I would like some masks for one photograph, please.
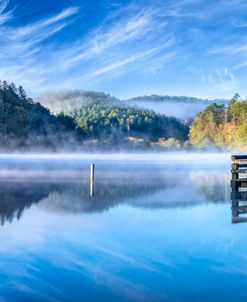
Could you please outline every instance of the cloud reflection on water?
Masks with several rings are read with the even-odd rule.
[[[11,171],[20,171],[15,175],[3,177],[0,183],[1,200],[0,213],[3,225],[0,234],[0,284],[0,294],[3,300],[17,301],[20,297],[25,300],[32,299],[48,301],[78,301],[83,297],[84,301],[95,300],[167,301],[178,300],[183,296],[192,299],[195,294],[201,298],[206,286],[211,286],[210,279],[213,268],[233,261],[228,253],[240,242],[243,234],[233,232],[228,222],[230,218],[229,201],[229,176],[227,163],[215,166],[195,164],[191,165],[189,161],[173,165],[172,162],[160,165],[150,163],[117,162],[111,163],[97,162],[96,170],[95,196],[91,198],[89,192],[89,162],[84,164],[84,171],[77,168],[78,163],[36,162],[43,174],[30,176],[30,167],[34,170],[33,162],[23,161],[18,168],[8,161],[1,165],[0,172],[8,165]],[[221,292],[223,283],[221,278],[213,281]],[[59,178],[54,177],[59,170]],[[208,282],[198,282],[202,278]],[[209,296],[205,301],[211,301]]]

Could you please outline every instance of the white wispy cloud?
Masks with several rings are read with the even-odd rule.
[[[169,29],[167,22],[164,18],[160,16],[160,11],[156,8],[137,9],[132,6],[123,10],[119,10],[109,17],[98,27],[81,40],[77,41],[71,49],[62,50],[56,54],[56,58],[60,63],[61,71],[65,73],[71,70],[76,70],[73,80],[73,84],[80,83],[86,85],[90,85],[105,79],[104,74],[111,78],[117,77],[121,74],[141,68],[145,65],[147,69],[154,69],[154,63],[156,63],[156,70],[158,61],[162,64],[167,61],[170,52],[174,58],[175,53],[172,49],[176,43],[176,38]],[[63,81],[64,85],[69,85],[69,81]],[[78,70],[84,70],[82,74],[78,73]]]
[[[226,68],[215,69],[215,71],[210,74],[207,74],[201,73],[201,80],[203,84],[215,94],[216,94],[219,90],[223,98],[227,96],[232,95],[238,90],[238,83],[235,76],[232,71],[225,67]]]
[[[231,71],[226,67],[225,68],[217,69],[216,68],[215,72],[217,75],[219,79],[219,80],[224,81],[225,79],[234,80],[235,77]]]
[[[5,10],[7,7],[9,3],[9,0],[2,0],[0,3],[0,26],[7,22],[7,21],[11,19],[12,15],[12,12],[11,11],[5,12]]]
[[[85,76],[80,77],[74,80],[78,81],[91,82],[93,78],[95,81],[98,77],[114,71],[132,63],[136,63],[136,61],[141,61],[139,60],[145,59],[160,50],[163,47],[155,47],[157,48],[150,49],[146,51],[132,55],[129,57],[124,59],[118,60],[114,60],[114,62],[107,65],[105,65],[97,69],[94,69],[90,72],[85,75],[87,76]]]
[[[63,29],[70,24],[69,17],[73,16],[78,12],[78,8],[71,7],[58,14],[49,18],[17,28],[13,28],[5,27],[1,32],[2,39],[7,37],[8,43],[5,44],[9,47],[10,45],[15,50],[19,48],[21,50],[31,49],[34,45],[41,42],[57,33]]]
[[[1,62],[0,63],[0,79],[3,80],[14,81],[19,84],[29,86],[31,90],[39,89],[47,79],[46,72],[47,74],[47,69],[40,56],[45,48],[42,43],[47,39],[65,29],[71,22],[71,18],[78,13],[79,8],[75,7],[70,7],[48,18],[46,18],[19,27],[9,26],[7,21],[14,18],[13,11],[8,10],[9,1],[5,0],[0,2],[0,53]]]
[[[217,68],[212,72],[208,74],[202,71],[199,71],[202,83],[206,84],[215,85],[227,85],[231,86],[233,85],[229,83],[233,83],[235,79],[235,77],[232,71],[231,71],[226,67],[224,68]]]
[[[164,64],[168,57],[173,58],[176,54],[172,49],[176,42],[176,39],[172,32],[167,28],[167,22],[164,17],[161,17],[157,8],[142,8],[130,6],[123,9],[118,9],[112,14],[107,17],[99,26],[80,38],[69,44],[62,47],[57,47],[49,52],[50,45],[40,44],[46,39],[55,34],[65,29],[71,21],[72,16],[79,13],[79,8],[69,8],[54,16],[16,29],[6,28],[5,30],[11,32],[11,40],[2,47],[2,51],[0,57],[7,57],[8,48],[11,44],[12,55],[17,53],[24,58],[25,64],[18,65],[18,61],[13,67],[13,72],[7,72],[6,68],[0,69],[0,75],[7,75],[22,82],[29,82],[24,79],[31,77],[30,76],[31,71],[33,75],[31,82],[33,80],[32,88],[38,92],[43,89],[44,85],[49,89],[49,84],[56,88],[65,85],[69,87],[80,84],[89,85],[98,81],[105,79],[104,75],[119,76],[119,74],[133,70],[134,67],[139,68],[140,64],[146,64],[147,68],[158,70],[157,63]],[[13,76],[15,69],[18,76]],[[43,71],[40,73],[37,72],[39,68]],[[44,55],[44,49],[49,51]],[[24,71],[20,77],[20,70]],[[54,80],[49,83],[50,78]]]
[[[98,84],[113,80],[130,73],[155,75],[162,72],[170,63],[170,73],[174,72],[171,67],[172,63],[179,70],[186,70],[186,66],[200,66],[194,74],[199,78],[199,82],[207,88],[212,84],[231,87],[236,85],[237,78],[233,72],[237,66],[245,67],[247,63],[247,43],[244,36],[237,40],[232,32],[227,37],[222,34],[218,28],[226,30],[222,20],[226,16],[229,26],[236,30],[243,30],[245,26],[244,17],[238,18],[239,12],[247,6],[247,2],[242,0],[231,0],[234,2],[219,0],[209,3],[205,0],[185,0],[158,2],[148,6],[133,3],[127,6],[111,5],[109,12],[95,27],[85,28],[84,9],[72,6],[61,10],[55,14],[47,16],[41,15],[36,21],[28,22],[18,26],[8,21],[15,20],[18,11],[8,9],[12,0],[0,0],[0,79],[5,79],[27,87],[31,93],[37,94],[44,90],[63,88],[97,88]],[[238,63],[233,67],[229,66],[223,59],[231,56],[238,58]],[[209,57],[218,63],[208,71],[203,65]],[[74,36],[70,38],[66,31],[69,27]],[[183,76],[182,72],[177,72],[178,76]],[[208,26],[215,26],[215,31]],[[67,39],[63,40],[64,32]]]
[[[223,45],[216,47],[211,50],[211,54],[214,55],[223,57],[227,62],[227,60],[232,62],[231,64],[231,68],[235,70],[241,69],[246,67],[247,65],[247,41],[244,37],[244,39],[239,39],[239,41],[233,43],[229,43],[229,45]]]
[[[48,33],[44,34],[43,32],[43,36],[47,36],[51,35],[55,32],[59,31],[60,26],[58,26],[58,23],[78,13],[79,9],[80,8],[74,7],[70,7],[58,14],[49,18],[30,24],[27,25],[13,30],[13,29],[10,30],[11,34],[11,38],[14,40],[29,38],[29,37],[33,38],[38,35],[39,36],[40,32],[47,31],[48,29]]]
[[[118,46],[124,44],[145,38],[145,43],[147,44],[149,37],[153,35],[154,30],[159,31],[166,26],[166,21],[159,25],[154,19],[157,10],[146,9],[148,10],[143,10],[132,17],[127,17],[120,21],[115,20],[114,25],[109,26],[108,24],[104,24],[92,32],[79,47],[76,47],[73,51],[73,53],[69,53],[69,59],[65,61],[65,64],[72,64],[76,62],[82,61],[96,55],[101,55],[105,51]],[[143,46],[144,41],[142,41]]]

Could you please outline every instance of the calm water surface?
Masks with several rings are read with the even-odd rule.
[[[247,301],[247,223],[232,223],[232,216],[230,194],[230,166],[229,155],[221,154],[212,155],[160,154],[161,155],[95,156],[7,156],[0,156],[0,220],[0,301]],[[96,163],[95,188],[95,195],[90,197],[89,182],[89,170],[91,160]]]

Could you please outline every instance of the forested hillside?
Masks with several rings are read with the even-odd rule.
[[[122,102],[116,98],[102,92],[91,91],[75,90],[66,90],[68,91],[53,92],[47,93],[39,97],[37,100],[39,102],[43,105],[48,108],[55,114],[62,112],[66,112],[64,113],[70,112],[73,110],[77,110],[83,107],[101,106],[106,107],[110,107],[114,106],[119,107],[125,107],[128,105],[124,102]]]
[[[79,109],[79,110],[71,112],[71,116],[75,119],[77,126],[85,136],[97,138],[106,138],[110,135],[117,136],[134,136],[151,140],[157,139],[161,137],[168,138],[172,137],[176,139],[184,141],[187,137],[188,131],[188,127],[184,125],[176,119],[171,117],[167,117],[163,115],[156,114],[152,111],[135,109],[130,107],[126,108],[112,107],[103,107],[93,106]]]
[[[154,111],[130,105],[107,94],[99,92],[77,90],[57,93],[50,93],[41,97],[35,101],[27,96],[23,88],[3,81],[0,85],[0,149],[14,150],[23,148],[50,149],[79,149],[102,148],[109,149],[147,148],[164,149],[190,147],[203,148],[214,147],[232,149],[247,150],[247,100],[243,100],[236,94],[229,104],[222,103],[220,104],[214,103],[208,106],[195,117],[189,129],[187,124],[176,118],[156,113]]]
[[[121,139],[125,137],[132,136],[152,141],[161,138],[174,138],[183,141],[187,140],[188,131],[188,127],[175,118],[164,116],[166,115],[157,114],[150,110],[146,110],[130,106],[126,103],[115,98],[107,94],[91,91],[84,91],[76,90],[57,93],[49,93],[39,98],[40,102],[50,107],[55,113],[59,113],[73,118],[80,133],[87,139],[93,138],[98,139]]]
[[[95,140],[99,146],[103,142],[110,148],[117,146],[125,148],[127,146],[137,144],[142,147],[159,146],[168,147],[181,145],[187,139],[188,133],[188,127],[175,118],[164,116],[166,115],[157,114],[150,110],[143,110],[132,107],[104,93],[72,91],[58,94],[49,94],[39,99],[44,106],[28,97],[22,87],[17,87],[4,81],[0,83],[0,126],[1,148],[23,148],[27,147],[62,148],[68,149],[74,146],[81,147],[85,147],[88,140]],[[52,113],[45,107],[49,107],[52,108]]]
[[[202,112],[197,115],[190,129],[190,143],[194,146],[202,148],[205,147],[210,147],[214,146],[222,148],[234,149],[247,150],[247,100],[241,100],[237,93],[231,101],[230,100],[229,106],[213,104],[209,106]]]
[[[21,86],[17,88],[14,83],[10,84],[4,81],[0,83],[0,133],[1,143],[0,147],[4,148],[8,147],[13,148],[28,146],[45,146],[43,147],[53,146],[57,144],[62,144],[70,138],[71,141],[76,139],[76,128],[72,118],[62,115],[56,116],[50,113],[50,111],[39,103],[34,103],[32,99],[27,96],[24,90]]]

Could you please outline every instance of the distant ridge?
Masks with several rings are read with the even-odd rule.
[[[171,116],[185,120],[192,120],[199,112],[204,110],[208,106],[214,103],[227,105],[230,100],[222,99],[216,99],[212,100],[186,96],[153,95],[147,95],[130,98],[125,100],[121,100],[109,94],[102,92],[86,90],[77,90],[60,91],[47,93],[41,96],[37,99],[42,105],[49,108],[53,113],[58,114],[61,112],[68,113],[75,110],[77,111],[83,108],[90,108],[94,107],[109,108],[115,107],[122,108],[130,107],[138,109],[151,110],[157,113],[166,115],[167,116]]]
[[[110,95],[103,92],[84,90],[74,89],[76,90],[69,90],[53,92],[50,92],[40,96],[37,100],[43,105],[49,108],[52,112],[57,113],[61,112],[61,111],[65,112],[69,112],[72,108],[75,109],[79,109],[83,107],[90,107],[94,106],[107,107],[111,107],[115,106],[117,107],[121,107],[125,104],[118,99]]]
[[[120,107],[128,105],[132,106],[141,103],[149,102],[158,103],[166,103],[199,104],[207,106],[213,103],[222,104],[228,104],[230,100],[224,99],[206,99],[187,96],[155,95],[157,94],[149,95],[139,96],[123,100],[121,100],[109,94],[102,92],[86,90],[80,90],[72,90],[53,92],[47,93],[41,96],[37,99],[41,104],[50,108],[54,112],[63,110],[64,111],[72,107],[79,106],[108,106],[116,106]]]
[[[184,103],[203,103],[207,105],[207,103],[209,104],[213,103],[222,104],[228,104],[229,100],[225,99],[212,99],[214,100],[209,99],[205,99],[187,96],[180,96],[162,95],[158,95],[152,94],[154,95],[149,95],[139,96],[123,100],[129,103],[146,102],[151,102],[149,101],[156,102],[165,102]]]

